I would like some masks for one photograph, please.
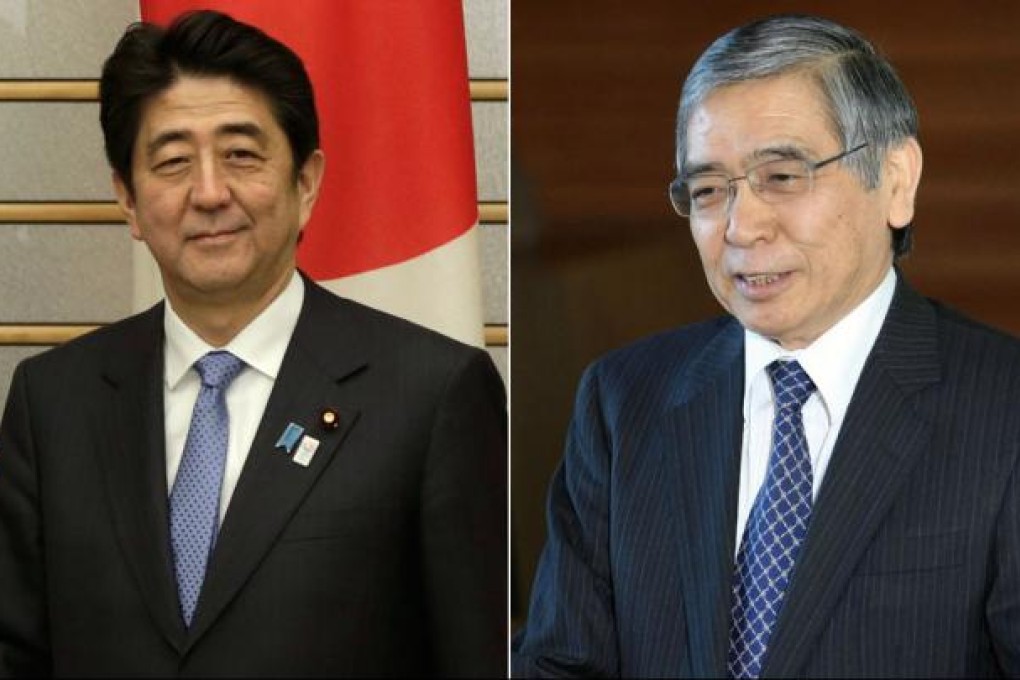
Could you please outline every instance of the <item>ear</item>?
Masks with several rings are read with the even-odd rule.
[[[324,172],[325,158],[321,149],[316,149],[308,158],[302,167],[297,179],[297,187],[300,211],[299,216],[299,227],[303,229],[310,217],[318,196]]]
[[[916,194],[922,172],[922,152],[916,138],[911,137],[887,151],[884,167],[885,179],[890,198],[887,219],[889,227],[898,229],[909,225],[913,220]]]
[[[131,236],[136,240],[143,241],[137,218],[135,202],[132,191],[116,171],[112,172],[112,181],[118,205],[125,217],[129,227]]]

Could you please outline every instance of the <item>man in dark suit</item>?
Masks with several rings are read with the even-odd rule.
[[[201,12],[181,17],[167,29],[141,23],[129,29],[104,67],[101,85],[101,119],[119,201],[134,237],[147,243],[160,268],[168,300],[147,311],[24,362],[16,370],[0,433],[0,675],[230,676],[506,675],[505,402],[503,384],[485,352],[332,295],[295,271],[295,247],[315,202],[323,169],[311,84],[297,55],[262,32],[217,13]]]
[[[913,291],[893,262],[907,251],[921,164],[915,108],[894,70],[862,36],[831,21],[786,15],[750,23],[718,39],[698,60],[684,86],[677,121],[677,176],[669,193],[678,212],[688,219],[711,289],[731,316],[654,336],[609,354],[591,366],[582,378],[564,458],[550,486],[547,541],[538,568],[527,622],[511,646],[516,676],[789,677],[982,677],[1020,674],[1020,341],[966,319]]]

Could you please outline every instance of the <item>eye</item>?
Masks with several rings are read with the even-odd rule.
[[[165,175],[175,173],[180,171],[188,165],[189,157],[181,155],[179,156],[173,156],[157,161],[153,167],[153,169],[156,173]]]
[[[775,185],[788,184],[802,179],[802,176],[796,174],[779,172],[775,172],[766,176],[765,181],[771,185]]]
[[[232,164],[240,166],[249,166],[257,164],[262,160],[262,156],[253,150],[245,148],[238,147],[229,149],[225,153],[226,160]]]
[[[725,200],[727,192],[727,183],[718,181],[703,179],[697,179],[691,181],[688,185],[692,204],[702,208],[713,205]]]
[[[796,193],[806,188],[808,179],[808,170],[804,163],[799,161],[784,161],[769,162],[758,168],[756,173],[762,188],[767,191],[772,191],[782,193]]]

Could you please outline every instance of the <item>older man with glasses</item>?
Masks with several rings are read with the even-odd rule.
[[[668,192],[676,211],[688,220],[710,287],[729,316],[648,338],[596,361],[582,378],[565,456],[550,486],[548,540],[538,567],[528,620],[513,642],[513,674],[648,677],[982,677],[1020,674],[1020,422],[1020,341],[960,316],[914,291],[894,264],[908,250],[922,160],[915,107],[892,66],[855,31],[815,16],[777,16],[742,26],[719,38],[697,61],[684,86],[677,119],[677,175]]]

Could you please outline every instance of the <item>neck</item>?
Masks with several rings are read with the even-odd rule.
[[[221,295],[204,294],[191,296],[173,292],[167,288],[167,299],[183,322],[204,341],[213,347],[220,348],[226,345],[246,327],[274,301],[290,282],[293,270],[288,270],[268,288],[256,295],[246,296],[242,295],[236,290],[227,291]]]

